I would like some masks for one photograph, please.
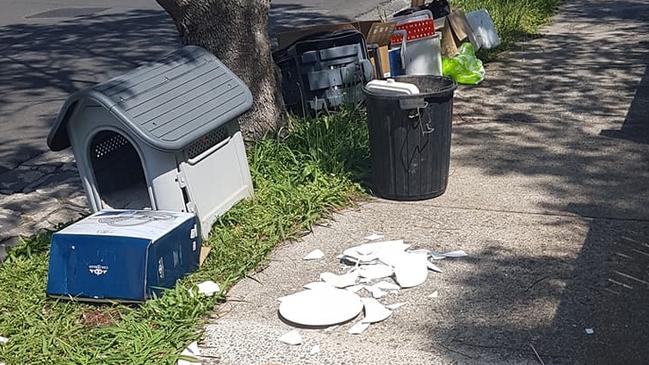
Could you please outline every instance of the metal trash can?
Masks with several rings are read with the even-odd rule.
[[[91,210],[95,212],[105,208],[148,209],[195,213],[199,218],[203,237],[207,237],[215,220],[237,202],[253,193],[253,189],[243,141],[237,118],[252,106],[252,96],[246,85],[213,55],[200,47],[186,46],[155,62],[140,67],[124,75],[99,84],[71,95],[64,104],[48,137],[50,150],[59,151],[71,146]]]
[[[450,158],[453,96],[456,85],[454,81],[448,78],[436,76],[401,76],[395,81],[415,84],[421,93],[413,95],[401,95],[376,91],[364,87],[367,109],[372,171],[371,173],[373,193],[379,197],[395,200],[421,200],[441,196],[445,191],[447,186]]]

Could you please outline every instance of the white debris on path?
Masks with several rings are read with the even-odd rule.
[[[587,328],[586,327],[585,332],[588,335],[592,335],[594,334],[594,330],[591,328]]]
[[[302,337],[299,332],[300,331],[294,330],[292,330],[277,338],[279,339],[277,340],[279,341],[292,346],[299,345],[303,343]]]
[[[196,365],[201,363],[198,358],[201,354],[196,341],[195,341],[190,344],[181,353],[182,356],[185,356],[196,359],[197,361],[188,360],[180,359],[177,361],[177,365]]]
[[[390,293],[398,294],[403,288],[413,288],[422,284],[427,280],[429,271],[441,273],[443,269],[430,261],[464,257],[468,255],[464,250],[458,250],[441,253],[422,248],[410,249],[411,245],[401,240],[378,241],[384,237],[377,233],[363,238],[369,242],[345,249],[342,255],[337,256],[343,265],[347,265],[348,271],[342,275],[331,272],[324,272],[319,275],[320,281],[305,284],[303,291],[287,295],[280,298],[279,314],[284,320],[297,326],[314,327],[325,327],[324,332],[332,332],[342,324],[351,321],[363,312],[363,317],[348,329],[349,334],[358,335],[366,331],[371,324],[383,321],[390,317],[394,310],[404,306],[408,302],[399,302],[385,305],[378,300],[385,297]],[[278,338],[279,341],[292,345],[302,344],[300,333],[294,330]],[[304,260],[315,260],[324,257],[324,253],[317,249],[304,256]],[[311,355],[320,352],[319,345],[315,345],[311,350]],[[428,298],[436,298],[440,295],[436,289]],[[363,298],[356,293],[363,289]]]
[[[386,309],[387,308],[391,310],[395,310],[408,303],[406,302],[398,302],[400,303],[395,303],[388,305],[386,305]]]
[[[349,329],[348,332],[349,333],[353,335],[357,335],[362,333],[369,328],[370,324],[371,323],[367,323],[360,321],[362,322],[358,322]]]
[[[392,312],[374,298],[360,298],[364,305],[365,316],[361,322],[366,323],[376,323],[384,320],[388,318],[392,313]]]
[[[318,260],[323,258],[324,256],[324,252],[319,249],[315,249],[309,253],[304,257],[304,260]]]
[[[317,354],[320,352],[320,346],[318,345],[314,345],[310,351],[311,356],[312,355]]]

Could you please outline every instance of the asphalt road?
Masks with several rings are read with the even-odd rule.
[[[154,59],[177,46],[176,30],[171,21],[154,0],[116,0],[109,3],[97,0],[33,0],[15,1],[1,0],[0,5],[0,83],[0,182],[9,170],[47,150],[45,140],[50,126],[63,101],[70,93],[129,70],[143,62]],[[378,4],[377,0],[313,0],[299,1],[281,0],[273,2],[270,19],[270,29],[273,33],[305,24],[340,22],[375,9]]]

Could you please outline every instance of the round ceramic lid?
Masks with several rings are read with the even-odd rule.
[[[279,308],[279,313],[285,320],[299,325],[319,327],[330,326],[349,321],[356,317],[363,310],[363,304],[358,295],[352,292],[345,290],[333,288],[319,288],[317,289],[307,290],[285,297],[282,301]]]

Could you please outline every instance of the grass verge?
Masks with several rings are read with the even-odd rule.
[[[362,196],[363,190],[358,184],[367,170],[368,142],[364,111],[357,109],[349,109],[334,115],[299,121],[288,126],[285,138],[276,137],[264,139],[248,151],[251,172],[255,186],[256,197],[236,206],[216,223],[207,244],[213,249],[203,266],[161,297],[135,307],[116,304],[96,305],[45,299],[50,234],[41,234],[25,239],[9,253],[7,260],[0,267],[0,335],[10,338],[8,343],[0,346],[0,361],[8,364],[175,364],[179,354],[188,343],[200,337],[200,327],[208,313],[222,296],[209,298],[189,296],[188,289],[196,282],[211,278],[227,288],[258,266],[278,243],[298,236],[309,230],[313,223]]]
[[[562,0],[451,0],[452,5],[462,9],[466,12],[481,9],[487,9],[493,19],[502,42],[498,49],[488,52],[483,52],[480,56],[487,59],[491,58],[500,51],[511,48],[514,42],[531,36],[537,33],[540,27],[548,22],[550,17],[556,13],[558,6]]]

